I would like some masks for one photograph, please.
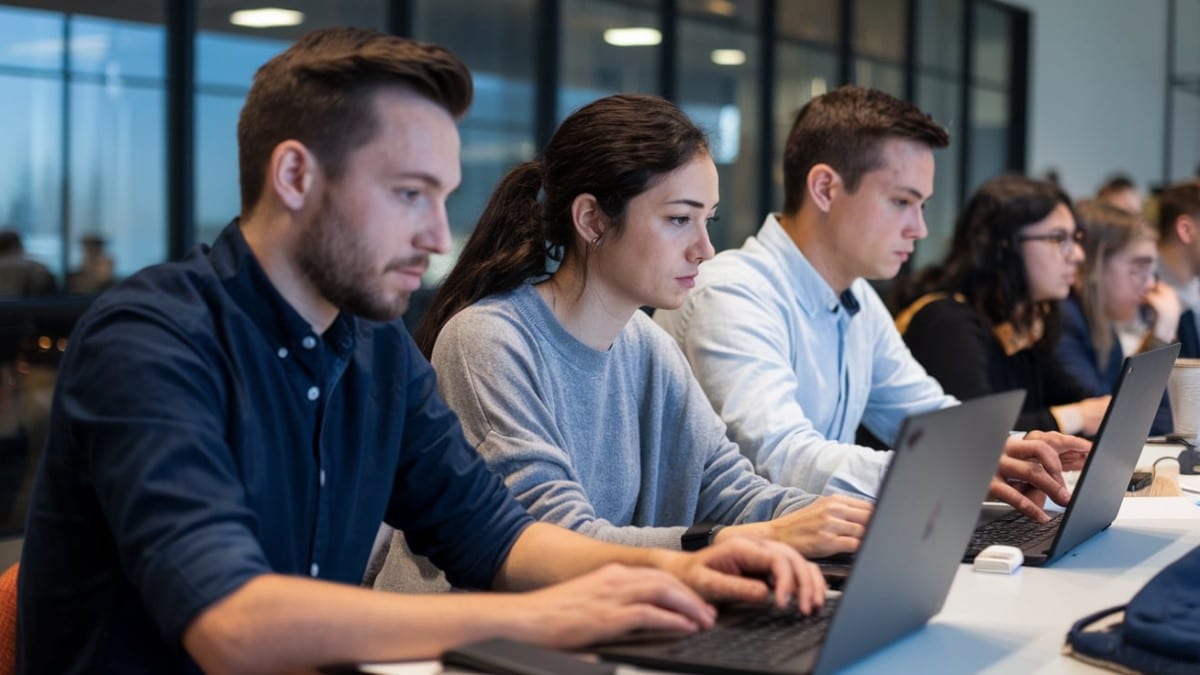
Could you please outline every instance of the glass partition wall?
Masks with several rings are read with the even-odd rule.
[[[916,102],[951,130],[955,142],[938,153],[936,195],[927,212],[931,236],[917,251],[917,265],[939,259],[964,192],[998,170],[1024,168],[1028,14],[991,0],[489,0],[279,0],[271,9],[245,0],[37,0],[0,2],[0,149],[6,160],[0,168],[0,254],[23,271],[20,283],[0,288],[0,516],[0,535],[20,533],[29,481],[44,433],[56,367],[74,321],[95,294],[146,265],[180,257],[198,243],[210,242],[239,210],[235,125],[255,70],[308,30],[336,25],[368,27],[444,44],[465,60],[475,76],[476,103],[461,124],[463,185],[449,203],[455,251],[463,244],[497,180],[510,166],[531,158],[565,115],[597,97],[622,90],[658,94],[674,100],[709,133],[721,183],[720,220],[711,231],[717,249],[736,246],[757,229],[765,213],[782,205],[781,149],[796,110],[813,97],[847,82],[877,87]],[[426,283],[435,285],[455,259],[453,253],[432,265]],[[1194,108],[1191,88],[1178,87],[1180,116]],[[1197,0],[1180,0],[1179,16],[1195,16]]]

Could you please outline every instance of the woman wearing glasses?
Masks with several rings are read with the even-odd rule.
[[[1059,302],[1068,296],[1085,256],[1070,199],[1052,183],[1015,175],[1003,175],[985,182],[969,201],[958,220],[950,252],[944,265],[924,271],[914,283],[917,298],[897,318],[897,325],[914,355],[947,392],[961,399],[1022,387],[1027,393],[1017,429],[1057,430],[1070,434],[1095,435],[1110,397],[1093,396],[1063,369],[1053,352],[1060,330]]]
[[[1141,216],[1099,201],[1080,202],[1077,209],[1079,227],[1088,233],[1084,246],[1086,257],[1072,295],[1062,303],[1063,331],[1056,351],[1063,366],[1089,393],[1096,395],[1111,394],[1119,376],[1125,355],[1138,353],[1175,341],[1182,307],[1174,291],[1155,277],[1158,234]],[[1171,431],[1170,412],[1165,400],[1150,431],[1153,435]],[[1116,327],[1131,324],[1140,317],[1148,330],[1118,332]]]

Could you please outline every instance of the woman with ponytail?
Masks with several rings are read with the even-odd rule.
[[[817,557],[856,550],[870,511],[870,504],[845,497],[822,497],[776,485],[755,474],[705,397],[676,344],[639,307],[679,307],[692,284],[699,265],[714,254],[706,229],[717,209],[718,177],[704,134],[671,102],[648,95],[615,95],[590,103],[564,121],[538,160],[515,167],[499,184],[457,263],[436,296],[417,334],[419,347],[432,358],[443,397],[459,415],[469,440],[535,519],[553,522],[602,540],[642,546],[690,548],[740,534],[777,548],[781,542],[803,555]],[[378,587],[405,587],[406,581],[385,570]],[[397,540],[391,558],[406,558],[408,550]]]

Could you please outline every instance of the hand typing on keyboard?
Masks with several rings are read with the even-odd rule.
[[[1056,432],[1033,431],[1026,434],[1024,438],[1009,438],[989,490],[989,498],[1005,502],[1033,520],[1044,522],[1050,520],[1042,508],[1047,495],[1058,504],[1065,505],[1069,502],[1071,494],[1067,488],[1063,476],[1064,465],[1069,469],[1080,468],[1092,444],[1084,439]]]

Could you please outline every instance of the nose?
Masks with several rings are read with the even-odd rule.
[[[711,258],[715,255],[715,249],[711,242],[707,227],[707,223],[702,222],[699,226],[699,234],[696,240],[693,244],[690,258],[698,263]]]
[[[450,251],[452,240],[446,207],[446,203],[442,202],[437,207],[432,220],[428,225],[420,231],[414,243],[417,248],[434,254],[445,254]]]
[[[924,215],[924,210],[918,206],[914,206],[915,218],[906,229],[906,234],[910,239],[921,240],[928,236],[928,230]]]
[[[1069,259],[1077,264],[1085,262],[1086,258],[1086,254],[1082,244],[1077,241],[1072,241],[1072,245],[1070,251]]]

